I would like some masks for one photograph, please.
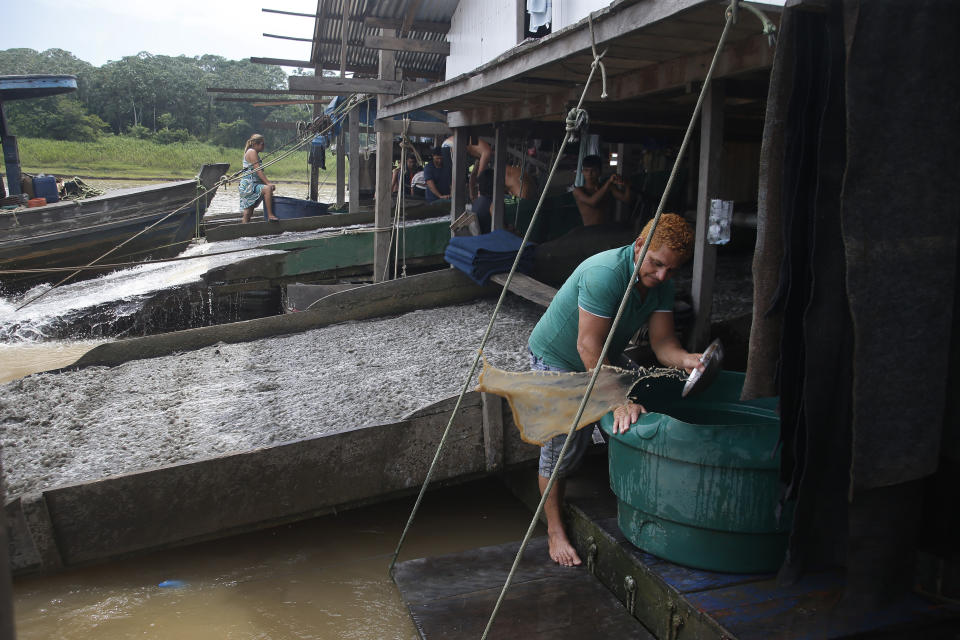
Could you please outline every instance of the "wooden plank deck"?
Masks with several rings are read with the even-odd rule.
[[[558,290],[550,286],[520,272],[516,272],[513,277],[510,284],[509,291],[517,295],[546,308],[550,303]],[[508,274],[503,273],[491,275],[491,281],[502,286],[506,283]]]
[[[605,455],[587,456],[583,469],[567,483],[567,512],[570,536],[582,559],[593,568],[593,574],[622,602],[628,604],[634,615],[655,637],[704,640],[787,640],[841,638],[947,637],[954,639],[960,626],[960,608],[935,603],[910,593],[881,609],[854,611],[844,605],[843,593],[844,578],[840,569],[808,574],[793,586],[779,587],[773,574],[725,574],[689,568],[664,561],[635,547],[620,532],[616,516],[616,500],[609,488]],[[533,469],[508,478],[518,496],[529,505],[537,504]]]
[[[512,639],[516,638],[554,640],[590,638],[594,640],[631,638],[641,640],[654,638],[585,567],[573,568],[560,567],[548,559],[546,537],[531,539],[490,633],[489,638]],[[481,637],[519,547],[518,542],[471,550],[461,553],[398,563],[394,577],[421,637],[425,639],[441,638],[449,640]]]

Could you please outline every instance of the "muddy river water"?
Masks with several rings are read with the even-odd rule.
[[[418,637],[397,589],[386,570],[413,502],[411,498],[258,532],[45,577],[20,578],[14,581],[14,614],[18,640],[101,640],[105,639],[188,640],[306,639],[327,640],[412,640]],[[442,489],[427,494],[401,555],[401,560],[448,553],[521,539],[531,514],[494,479]]]

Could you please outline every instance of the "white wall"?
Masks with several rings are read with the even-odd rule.
[[[527,0],[461,0],[452,18],[448,39],[450,43],[450,54],[447,59],[445,79],[449,79],[472,70],[493,59],[518,44],[517,35],[522,28],[522,22],[518,25],[517,3],[525,9]],[[552,31],[555,32],[586,17],[591,12],[607,7],[613,0],[552,0],[553,14]]]
[[[589,15],[593,11],[605,8],[611,4],[611,0],[553,0],[553,16],[554,22],[552,26],[552,32],[555,32],[565,27],[575,23]]]
[[[517,25],[517,3],[526,0],[461,0],[451,20],[451,26],[448,36],[450,51],[446,64],[446,80],[467,72],[495,58],[517,44],[517,34],[522,25]]]

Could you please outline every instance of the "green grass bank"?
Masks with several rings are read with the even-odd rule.
[[[193,177],[204,163],[228,162],[231,174],[241,168],[242,148],[231,148],[200,142],[164,144],[129,137],[109,135],[95,142],[60,141],[40,138],[18,138],[22,171],[35,174],[42,173],[69,176],[139,179],[156,178],[165,179]],[[305,146],[264,170],[270,180],[308,181],[307,151]],[[330,153],[326,171],[321,170],[321,183],[335,180],[335,161]],[[262,158],[266,165],[280,153],[270,154],[283,141],[279,139],[271,146],[268,138],[268,147]]]

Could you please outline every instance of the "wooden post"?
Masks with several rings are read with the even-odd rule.
[[[466,145],[469,133],[463,128],[454,128],[454,143],[452,154],[451,207],[451,222],[455,221],[465,210],[467,195],[467,187],[463,179],[466,173]]]
[[[499,396],[487,393],[481,393],[481,407],[486,471],[491,472],[502,470],[504,465],[504,446],[503,401]]]
[[[701,128],[696,227],[692,287],[692,294],[695,323],[687,344],[689,350],[699,352],[708,345],[710,334],[710,321],[716,266],[716,247],[707,243],[707,236],[710,200],[718,194],[720,165],[722,158],[723,132],[723,110],[725,91],[723,80],[714,80],[707,92],[700,119]]]
[[[6,523],[4,510],[0,510],[0,640],[11,640],[15,639],[13,617],[13,599],[12,584],[9,557],[9,549]],[[4,486],[0,482],[0,504],[6,505]],[[0,462],[0,477],[2,477],[2,462]]]
[[[359,211],[360,163],[360,119],[359,108],[354,108],[349,115],[349,212],[352,213]]]
[[[626,145],[622,143],[618,143],[614,147],[617,158],[616,174],[622,177],[624,176],[625,152]],[[628,210],[628,205],[619,200],[616,200],[615,215],[615,219],[617,223],[623,223],[625,219]]]
[[[495,128],[494,155],[494,179],[491,210],[491,229],[504,229],[504,203],[507,150],[508,145],[505,127],[500,125]]]
[[[342,209],[345,202],[345,184],[346,180],[344,143],[345,139],[343,128],[343,123],[341,120],[341,130],[337,137],[336,170],[337,192],[337,207]]]
[[[387,131],[376,132],[377,147],[376,154],[375,198],[375,231],[373,266],[375,283],[392,277],[392,272],[389,268],[391,249],[391,235],[390,230],[393,212],[390,188],[392,173],[393,141],[394,133]],[[379,54],[379,80],[394,80],[396,75],[395,52],[381,50]],[[395,36],[395,30],[380,29],[383,36]],[[388,96],[378,94],[378,105],[384,104]]]
[[[315,201],[319,201],[319,166],[311,163],[309,173],[309,199]],[[316,102],[313,106],[313,116],[316,117],[323,114],[323,105]],[[314,76],[323,77],[323,69],[321,65],[315,65],[314,70]],[[312,144],[310,148],[312,149]]]

